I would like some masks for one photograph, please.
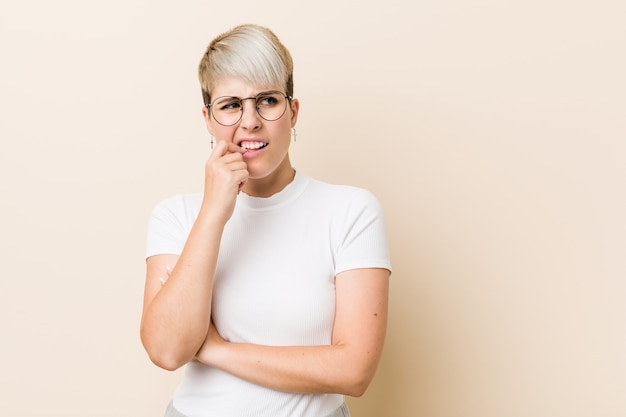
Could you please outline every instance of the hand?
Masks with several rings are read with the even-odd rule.
[[[224,141],[219,141],[205,164],[205,182],[204,197],[202,205],[203,210],[218,214],[224,222],[228,220],[233,212],[237,195],[248,179],[249,175],[247,165],[242,156],[246,150],[232,143]]]

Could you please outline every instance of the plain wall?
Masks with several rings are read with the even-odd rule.
[[[366,187],[378,196],[386,212],[393,265],[388,337],[377,377],[364,397],[349,400],[354,417],[483,417],[626,416],[626,163],[626,39],[624,2],[443,0],[356,2],[239,1],[235,2],[110,0],[106,2],[33,0],[0,5],[0,191],[2,198],[0,224],[1,416],[160,416],[182,374],[163,371],[151,364],[141,346],[138,334],[145,264],[143,257],[147,218],[154,204],[170,195],[201,190],[210,137],[203,126],[196,67],[206,44],[217,34],[238,23],[255,22],[271,27],[291,50],[295,60],[295,92],[301,103],[297,140],[292,146],[292,161],[299,170],[323,180]]]

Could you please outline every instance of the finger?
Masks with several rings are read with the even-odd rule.
[[[228,154],[242,154],[248,151],[246,149],[242,148],[234,144],[235,143],[219,140],[215,147],[212,151],[210,155],[210,159],[216,159]]]
[[[238,195],[241,192],[247,181],[247,179],[243,181],[239,184],[238,191]]]
[[[245,149],[233,143],[229,142],[228,144],[227,151],[233,153],[238,153],[242,154],[248,151]]]
[[[247,167],[243,167],[245,168],[233,169],[234,178],[237,182],[239,184],[244,183],[248,180],[249,176],[249,172],[247,171]]]
[[[221,157],[221,162],[225,164],[228,164],[240,162],[244,162],[244,159],[241,153],[237,152],[231,152],[233,153],[228,153]]]
[[[223,140],[217,140],[214,148],[211,153],[211,155],[215,155],[218,157],[220,157],[228,153],[229,153],[233,152],[228,150],[230,146],[232,144],[228,142]]]

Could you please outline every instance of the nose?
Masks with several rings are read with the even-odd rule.
[[[253,130],[259,127],[261,122],[260,117],[257,111],[256,104],[256,97],[251,97],[242,99],[242,110],[243,114],[240,122],[240,126],[246,129]]]

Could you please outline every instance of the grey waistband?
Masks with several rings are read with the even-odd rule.
[[[329,415],[324,417],[350,417],[350,413],[346,403],[343,403],[339,408]],[[172,402],[170,402],[166,410],[164,417],[188,417],[176,410],[174,407]]]

